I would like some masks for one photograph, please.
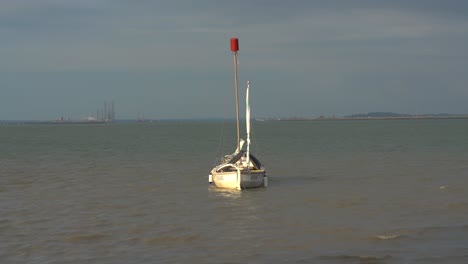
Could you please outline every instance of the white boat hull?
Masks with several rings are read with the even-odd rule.
[[[220,188],[235,189],[239,189],[238,175],[238,171],[217,172],[213,170],[211,173],[211,178],[212,182],[216,187]],[[264,170],[244,170],[240,171],[241,177],[240,185],[240,189],[252,188],[263,187],[265,186],[265,179],[266,175]]]

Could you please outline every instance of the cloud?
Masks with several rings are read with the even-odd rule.
[[[203,60],[212,68],[209,58],[216,45],[222,45],[230,35],[242,36],[241,45],[248,44],[252,53],[257,53],[267,62],[262,65],[267,67],[277,65],[283,61],[282,56],[296,57],[296,53],[308,54],[312,50],[322,50],[322,45],[335,46],[338,50],[351,50],[366,46],[370,50],[380,47],[388,48],[387,43],[394,43],[397,47],[404,41],[425,41],[429,38],[440,36],[459,36],[466,39],[465,30],[468,20],[459,20],[447,17],[435,17],[421,11],[417,12],[400,8],[377,7],[365,1],[358,1],[359,5],[337,5],[334,9],[332,4],[313,5],[306,1],[287,3],[280,1],[255,1],[225,2],[216,4],[212,1],[200,1],[196,3],[184,1],[115,1],[33,1],[21,0],[8,4],[2,4],[1,10],[5,10],[1,20],[0,27],[7,39],[6,44],[0,44],[0,52],[8,58],[9,64],[0,66],[2,68],[33,70],[151,70],[167,67],[176,67],[183,61],[186,67],[200,68],[196,61]],[[309,58],[300,55],[296,64],[301,64],[301,58]]]
[[[403,107],[407,102],[397,100],[396,90],[412,99],[426,92],[431,102],[439,98],[466,98],[463,84],[468,82],[464,69],[468,66],[466,48],[468,44],[468,4],[463,1],[311,1],[300,0],[296,1],[263,0],[251,1],[225,1],[203,0],[198,1],[100,0],[19,0],[0,2],[0,33],[2,37],[0,44],[0,71],[22,73],[34,72],[55,73],[127,73],[135,83],[140,79],[131,74],[147,74],[159,78],[146,78],[152,87],[165,87],[172,84],[160,75],[185,80],[177,83],[182,86],[208,85],[205,92],[209,94],[218,88],[216,82],[204,83],[202,79],[211,79],[215,76],[230,77],[232,59],[227,40],[233,36],[240,37],[240,78],[255,77],[258,81],[257,91],[264,93],[264,101],[279,105],[290,100],[285,109],[274,109],[268,104],[262,106],[266,114],[271,111],[301,113],[323,111],[349,112],[357,106],[367,107],[372,111],[393,109],[375,109],[376,105],[390,104],[386,98],[395,97],[393,104]],[[177,98],[176,92],[157,88],[169,98]],[[418,102],[423,107],[430,108],[430,103]],[[194,91],[183,92],[195,98]],[[136,87],[150,85],[139,82]],[[199,115],[209,115],[208,109]],[[457,109],[466,109],[460,103]],[[174,103],[170,99],[166,108]]]

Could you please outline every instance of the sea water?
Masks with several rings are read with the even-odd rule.
[[[59,125],[0,125],[0,263],[262,263],[468,263],[468,119],[446,120],[272,121],[254,123],[252,151],[265,166],[269,177],[269,187],[242,191],[220,190],[208,185],[208,173],[224,154],[230,154],[235,148],[235,124],[228,122],[161,122],[133,124]]]

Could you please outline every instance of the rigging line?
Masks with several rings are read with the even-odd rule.
[[[228,111],[229,110],[225,109],[221,112],[223,112],[223,117],[221,127],[221,129],[218,141],[218,146],[217,150],[216,157],[214,157],[214,165],[218,165],[221,159],[222,160],[223,160],[225,153],[224,153],[226,133],[226,128],[228,121]]]
[[[258,143],[256,137],[256,132],[255,134],[256,129],[253,127],[255,123],[256,122],[252,122],[251,127],[252,125],[251,133],[252,143],[254,146],[255,150],[254,152],[258,154],[260,156],[262,156],[263,152]]]
[[[215,165],[218,164],[219,160],[222,155],[222,152],[224,148],[224,138],[226,122],[226,118],[225,116],[221,125],[221,130],[218,142],[217,154],[215,158],[214,163]]]

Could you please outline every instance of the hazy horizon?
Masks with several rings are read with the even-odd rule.
[[[357,113],[342,115],[336,115],[304,116],[255,116],[251,117],[252,121],[259,120],[316,120],[325,119],[329,120],[334,118],[341,119],[351,119],[358,118],[361,116],[372,116],[373,119],[379,119],[389,117],[398,117],[403,118],[407,116],[415,118],[419,116],[422,118],[433,117],[444,118],[452,118],[456,117],[463,118],[468,118],[468,114],[450,113],[426,113],[412,114],[388,112],[370,112],[366,113]],[[145,122],[154,121],[159,122],[170,121],[205,121],[212,122],[210,121],[221,122],[236,122],[236,117],[210,117],[188,118],[157,118],[146,117],[142,118],[123,118],[121,119],[117,118],[110,122],[124,123],[127,122]],[[12,123],[19,122],[33,123],[40,122],[38,123],[45,122],[67,122],[86,121],[87,117],[73,118],[64,118],[63,120],[57,119],[4,119],[0,119],[0,122]],[[395,115],[379,116],[374,116],[371,114],[393,114]],[[240,120],[243,126],[245,121],[245,117],[241,117]]]
[[[448,113],[453,114],[468,114],[468,51],[468,2],[459,0],[371,1],[332,1],[321,2],[300,0],[292,2],[259,0],[255,1],[220,2],[212,0],[190,1],[128,1],[19,0],[0,3],[0,58],[0,120],[50,120],[66,117],[74,119],[95,115],[105,101],[115,100],[117,119],[136,119],[140,112],[148,119],[234,118],[234,85],[232,55],[229,49],[229,38],[238,37],[240,42],[239,61],[239,86],[244,89],[246,80],[251,80],[251,105],[253,117],[294,117],[341,116],[379,111],[412,114]]]

